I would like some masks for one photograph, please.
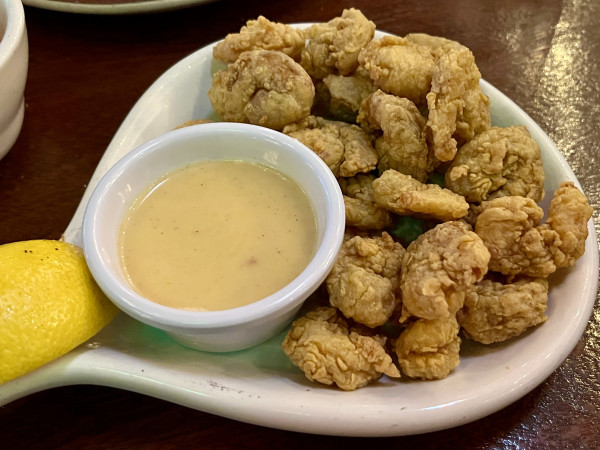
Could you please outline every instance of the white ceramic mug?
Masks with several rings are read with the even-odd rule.
[[[20,0],[0,0],[0,160],[8,152],[15,142],[21,130],[24,114],[24,91],[26,82],[28,65],[28,44],[23,5]]]

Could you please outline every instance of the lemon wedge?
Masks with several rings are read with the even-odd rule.
[[[33,370],[63,355],[93,336],[112,320],[118,310],[104,295],[93,279],[85,261],[82,249],[69,243],[51,240],[31,240],[0,245],[0,384]]]

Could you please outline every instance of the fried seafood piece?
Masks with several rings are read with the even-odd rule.
[[[429,48],[432,52],[439,49],[442,49],[446,51],[453,50],[458,50],[468,48],[456,41],[447,38],[431,35],[424,33],[410,33],[404,36],[405,39],[413,44]]]
[[[429,153],[424,130],[426,121],[413,102],[407,99],[388,94],[378,90],[363,101],[357,120],[364,129],[371,130],[382,130],[383,134],[376,142],[376,149],[379,157],[378,168],[380,173],[388,169],[393,169],[421,181],[427,179]]]
[[[488,97],[483,93],[479,84],[474,83],[471,88],[467,89],[463,98],[464,104],[462,110],[457,116],[456,129],[453,136],[457,141],[459,146],[465,143],[478,134],[490,128],[491,124],[490,102]],[[441,37],[428,35],[423,33],[413,33],[405,36],[406,39],[414,44],[423,46],[428,48],[439,58],[440,54],[450,51],[468,51],[468,48],[458,42]]]
[[[333,307],[320,307],[295,321],[282,343],[283,350],[293,363],[302,370],[309,380],[328,385],[336,384],[341,389],[349,391],[362,387],[380,378],[382,374],[395,378],[400,377],[400,373],[385,349],[386,337],[378,335],[366,336],[349,327],[347,322]]]
[[[540,149],[536,142],[532,139],[526,127],[522,126],[514,126],[505,128],[494,127],[478,135],[460,148],[445,175],[445,186],[454,192],[463,196],[470,202],[479,202],[503,196],[521,196],[531,198],[537,203],[543,198],[545,174],[543,169]]]
[[[416,378],[425,380],[442,379],[448,376],[452,370],[458,366],[460,361],[459,354],[461,340],[459,336],[459,326],[454,316],[444,319],[420,319],[410,324],[400,335],[396,341],[395,349],[402,372],[412,378]]]
[[[377,205],[400,215],[413,215],[418,217],[431,218],[446,221],[457,219],[466,215],[469,209],[469,205],[463,197],[436,184],[424,184],[410,176],[391,169],[384,171],[380,177],[373,181],[373,187],[374,197]]]
[[[279,130],[286,125],[300,120],[309,115],[315,93],[312,81],[304,69],[290,57],[280,52],[265,50],[253,50],[241,54],[239,58],[226,69],[216,72],[212,79],[212,86],[207,93],[215,112],[226,121],[249,123]]]
[[[289,25],[270,21],[263,16],[259,16],[257,20],[249,20],[241,29],[239,33],[228,34],[223,41],[217,43],[213,49],[213,54],[214,58],[227,63],[233,63],[243,52],[259,49],[277,51],[281,52],[289,56],[294,60],[299,61],[301,53],[305,45],[305,40],[301,31]]]
[[[438,225],[420,236],[408,246],[403,257],[400,282],[403,306],[411,315],[426,319],[445,319],[451,317],[463,306],[466,288],[482,279],[487,272],[490,255],[481,238],[463,221],[450,221]]]
[[[372,183],[375,177],[369,174],[357,174],[355,177],[338,179],[344,198],[346,218],[346,226],[355,227],[362,230],[381,230],[390,227],[393,222],[392,217],[390,212],[377,206],[374,199],[373,192]]]
[[[481,92],[479,85],[481,75],[476,65],[473,53],[465,47],[456,49],[448,49],[440,48],[435,51],[435,67],[432,74],[431,89],[426,98],[429,111],[427,126],[435,156],[442,162],[451,161],[455,156],[457,149],[457,143],[456,134],[463,135],[463,141],[472,137],[483,128],[489,128],[486,117],[479,117],[486,112],[490,105]],[[473,110],[465,117],[467,100],[483,110],[475,113],[477,119],[471,117],[478,124],[470,124],[462,120],[473,115]],[[486,123],[479,123],[480,118]]]
[[[315,116],[309,116],[300,121],[289,125],[283,129],[283,133],[295,138],[303,143],[321,157],[336,176],[352,177],[358,173],[369,172],[375,168],[378,160],[377,154],[372,144],[371,139],[360,127],[343,122],[329,120]]]
[[[384,36],[383,38],[372,40],[359,55],[358,61],[369,73],[374,85],[387,93],[408,99],[418,105],[426,104],[426,96],[430,90],[435,66],[435,58],[430,49],[421,45],[417,45],[402,37],[390,36]]]
[[[586,239],[588,234],[587,223],[593,211],[586,198],[572,182],[563,182],[555,192],[548,211],[548,218],[545,224],[540,225],[544,212],[532,199],[518,196],[501,197],[482,203],[482,212],[478,215],[474,231],[480,236],[491,253],[489,269],[507,275],[526,275],[532,277],[546,277],[559,268],[571,266],[584,252]]]
[[[399,301],[399,272],[405,250],[399,243],[395,242],[388,233],[383,232],[381,237],[375,237],[371,238],[356,236],[344,241],[337,259],[326,281],[330,304],[340,310],[344,316],[371,328],[383,325],[391,316]]]
[[[348,75],[354,72],[358,66],[358,54],[373,38],[376,26],[357,9],[351,8],[343,10],[341,17],[337,17],[328,22],[316,24],[305,30],[304,35],[308,42],[301,54],[301,64],[314,79],[324,79],[328,74]]]
[[[500,342],[519,335],[529,328],[540,324],[546,321],[547,317],[545,313],[548,299],[548,281],[544,278],[523,278],[510,283],[504,283],[486,278],[471,286],[467,290],[463,308],[457,314],[457,319],[467,337],[484,344]]]
[[[364,99],[377,90],[368,73],[363,68],[359,67],[354,73],[346,76],[331,74],[327,76],[323,79],[323,84],[327,88],[328,94],[327,106],[328,114],[337,119],[352,123],[355,122],[361,105]]]

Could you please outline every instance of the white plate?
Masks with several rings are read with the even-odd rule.
[[[116,15],[123,14],[135,14],[153,12],[159,12],[180,9],[204,3],[209,3],[216,0],[142,0],[138,1],[116,0],[95,3],[91,0],[82,2],[75,0],[23,0],[23,4],[37,8],[65,12],[69,13],[88,14]]]
[[[525,395],[551,374],[573,349],[587,325],[596,296],[598,268],[597,238],[591,220],[585,254],[571,270],[563,270],[553,276],[546,323],[508,343],[486,346],[466,342],[462,348],[460,365],[447,379],[431,382],[383,380],[351,393],[311,383],[287,359],[279,347],[283,334],[253,349],[229,354],[215,354],[196,352],[178,345],[165,334],[121,315],[92,340],[59,359],[31,373],[0,386],[0,405],[30,393],[56,386],[75,384],[98,384],[135,391],[226,417],[269,427],[320,434],[366,436],[386,436],[422,433],[457,426],[491,414]],[[109,167],[128,151],[190,119],[211,116],[212,109],[206,95],[214,67],[211,45],[183,59],[155,82],[132,109],[109,146],[92,179],[79,208],[65,233],[66,240],[80,245],[82,213],[92,188]],[[482,81],[483,90],[490,98],[494,125],[525,124],[541,148],[547,177],[546,188],[548,199],[561,180],[576,180],[566,161],[548,137],[520,108],[491,85]]]

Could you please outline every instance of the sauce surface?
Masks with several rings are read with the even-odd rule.
[[[189,310],[223,310],[248,304],[272,294],[292,281],[308,264],[316,248],[316,222],[312,208],[306,194],[293,182],[274,170],[262,165],[238,161],[207,161],[192,165],[161,178],[134,202],[122,225],[120,238],[121,264],[133,288],[148,299],[166,306]]]

